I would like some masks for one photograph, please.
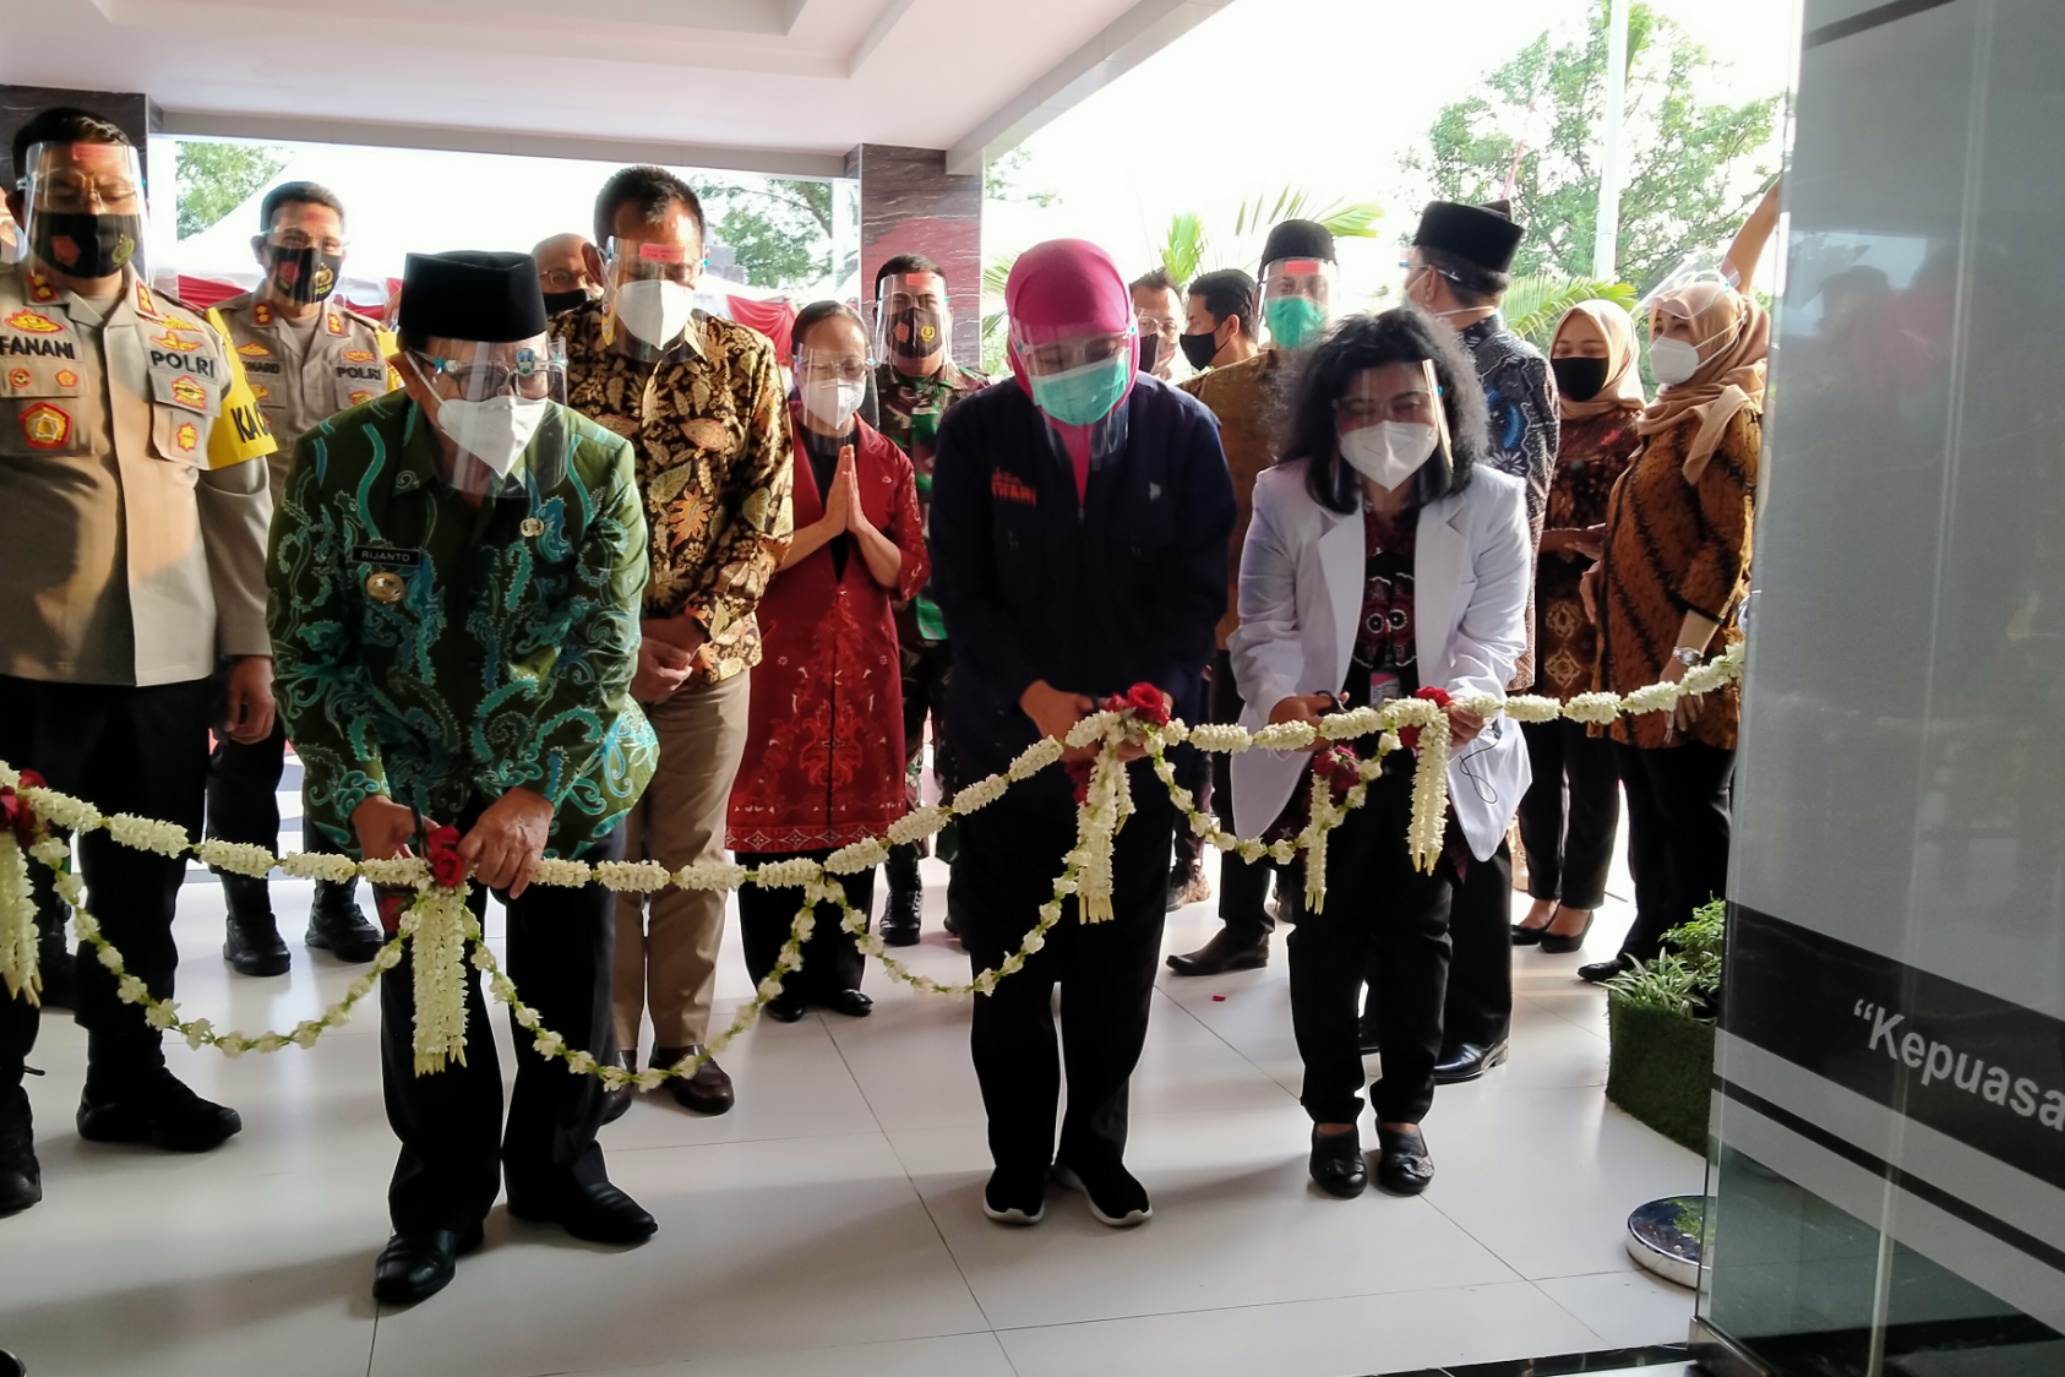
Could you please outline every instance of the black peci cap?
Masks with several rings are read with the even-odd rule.
[[[1510,203],[1502,200],[1480,206],[1446,201],[1433,201],[1425,208],[1412,243],[1416,246],[1439,249],[1492,272],[1508,272],[1527,230],[1510,218]]]
[[[465,251],[406,255],[398,327],[413,336],[490,343],[504,343],[531,339],[546,332],[546,317],[535,261],[528,253]]]
[[[1285,259],[1307,258],[1336,263],[1335,236],[1323,225],[1309,220],[1289,219],[1278,223],[1271,228],[1260,261],[1263,267]]]

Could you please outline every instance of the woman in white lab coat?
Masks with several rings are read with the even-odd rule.
[[[1228,646],[1250,729],[1439,688],[1452,695],[1502,694],[1527,641],[1524,619],[1533,558],[1521,483],[1481,464],[1487,408],[1472,369],[1440,326],[1410,307],[1344,321],[1308,359],[1291,413],[1282,462],[1259,477],[1239,578],[1240,626]],[[1311,1173],[1320,1189],[1345,1198],[1362,1193],[1368,1179],[1357,1130],[1363,1075],[1357,1028],[1362,980],[1373,954],[1385,1074],[1370,1090],[1380,1145],[1377,1182],[1392,1193],[1418,1194],[1434,1172],[1419,1124],[1432,1102],[1450,947],[1447,925],[1451,896],[1467,866],[1491,858],[1531,778],[1518,726],[1499,714],[1484,718],[1450,708],[1452,813],[1445,852],[1431,875],[1416,870],[1407,851],[1414,753],[1395,752],[1359,809],[1329,838],[1324,911],[1304,916],[1289,941],[1294,1030],[1306,1069],[1302,1100],[1314,1122]],[[1309,755],[1247,751],[1233,758],[1237,825],[1251,836],[1306,807]]]

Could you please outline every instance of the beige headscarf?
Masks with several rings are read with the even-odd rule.
[[[1696,484],[1734,415],[1747,408],[1762,411],[1770,333],[1769,315],[1755,300],[1720,282],[1700,282],[1658,295],[1650,305],[1651,316],[1659,312],[1688,319],[1694,340],[1702,342],[1703,362],[1693,377],[1680,384],[1664,386],[1636,424],[1637,433],[1652,437],[1688,422],[1698,426],[1682,469],[1687,482]]]
[[[1640,378],[1634,326],[1632,316],[1617,303],[1602,299],[1591,299],[1575,303],[1559,322],[1551,344],[1552,354],[1555,341],[1574,317],[1583,315],[1597,327],[1606,342],[1608,376],[1600,391],[1590,400],[1578,401],[1559,393],[1559,414],[1566,421],[1593,419],[1617,411],[1641,412],[1647,405]]]

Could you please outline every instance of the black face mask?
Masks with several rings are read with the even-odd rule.
[[[939,355],[946,346],[941,313],[928,309],[913,307],[896,313],[891,319],[890,348],[895,357],[908,363],[923,363]]]
[[[1138,372],[1152,374],[1160,357],[1160,337],[1156,335],[1143,335],[1140,342]]]
[[[287,248],[274,246],[269,251],[269,277],[273,290],[283,299],[299,304],[307,304],[324,300],[335,290],[343,256],[325,253],[315,247]]]
[[[1605,386],[1608,375],[1608,363],[1606,359],[1572,356],[1551,359],[1551,367],[1560,393],[1574,401],[1585,402],[1594,399]]]
[[[548,315],[555,315],[585,305],[591,298],[586,288],[577,288],[562,292],[543,292],[543,304]]]
[[[68,276],[83,279],[103,279],[116,275],[133,259],[142,240],[141,216],[72,212],[62,213],[33,211],[34,251],[38,258]]]
[[[1220,349],[1214,330],[1200,333],[1187,333],[1179,336],[1179,344],[1186,359],[1194,370],[1202,371],[1210,366]]]

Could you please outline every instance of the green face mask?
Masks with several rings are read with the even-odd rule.
[[[1034,401],[1039,409],[1058,422],[1079,426],[1090,425],[1109,414],[1125,393],[1131,369],[1130,350],[1113,357],[1045,376],[1031,376],[1030,383]]]
[[[1295,349],[1302,347],[1318,334],[1324,324],[1324,311],[1318,303],[1306,297],[1287,296],[1270,299],[1266,307],[1266,319],[1273,342],[1282,348]]]

